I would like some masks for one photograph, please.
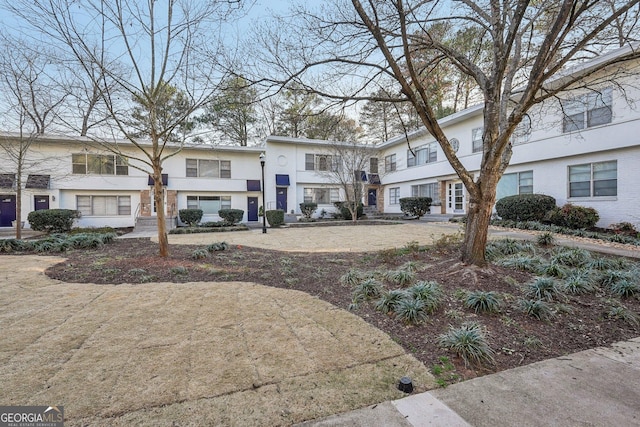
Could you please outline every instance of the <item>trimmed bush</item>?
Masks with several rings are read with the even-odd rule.
[[[244,215],[244,211],[240,209],[219,209],[218,215],[227,222],[233,225],[234,224],[239,223],[242,219]]]
[[[399,198],[401,211],[407,215],[417,217],[418,219],[428,213],[429,213],[432,199],[428,197],[405,197],[405,198]]]
[[[299,204],[301,212],[304,216],[305,218],[310,219],[317,209],[317,203],[301,203]]]
[[[28,214],[28,220],[32,229],[36,231],[41,231],[49,233],[62,233],[69,232],[73,226],[73,222],[75,219],[80,217],[80,212],[75,210],[63,209],[46,209],[44,210],[33,211]]]
[[[539,194],[522,194],[518,195],[508,196],[497,201],[495,207],[497,213],[503,220],[524,221],[539,221],[544,218],[548,211],[556,207],[556,199],[550,196]]]
[[[544,218],[545,221],[562,227],[566,227],[572,229],[588,229],[593,228],[600,218],[596,210],[592,208],[573,205],[571,204],[566,204],[560,208],[557,207],[549,211]]]
[[[277,227],[282,226],[284,223],[284,210],[280,209],[276,210],[267,210],[266,212],[266,216],[267,220],[269,223],[270,227],[274,228]]]
[[[338,215],[340,219],[351,220],[352,216],[347,206],[347,202],[334,202],[334,206],[338,209],[339,213]],[[357,218],[361,218],[363,215],[363,204],[359,202],[356,210]]]
[[[182,222],[187,224],[190,226],[195,226],[199,223],[202,218],[203,214],[203,210],[199,209],[179,209],[179,217]]]

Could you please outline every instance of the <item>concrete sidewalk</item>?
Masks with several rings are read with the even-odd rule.
[[[640,337],[631,340],[539,362],[518,368],[466,381],[440,389],[334,416],[301,424],[306,427],[335,426],[473,426],[537,426],[640,426]]]

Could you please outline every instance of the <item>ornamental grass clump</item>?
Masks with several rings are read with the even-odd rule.
[[[427,313],[424,301],[414,298],[405,298],[399,302],[396,308],[396,318],[408,324],[417,324],[425,320],[427,316]]]
[[[553,278],[545,277],[539,277],[526,285],[525,294],[527,298],[535,300],[554,301],[563,295],[557,283]]]
[[[522,271],[533,272],[538,271],[540,268],[541,261],[539,257],[523,254],[518,254],[503,258],[495,262],[497,265],[518,270]]]
[[[457,328],[451,327],[447,333],[440,336],[438,342],[440,346],[454,352],[465,361],[465,366],[472,365],[477,365],[494,364],[493,351],[488,344],[484,333],[480,325],[476,322],[466,322]]]
[[[581,248],[562,248],[554,252],[550,262],[559,264],[570,267],[579,267],[587,265],[591,259],[591,253],[588,251]]]
[[[419,281],[414,285],[407,289],[407,291],[412,298],[424,302],[424,309],[427,314],[431,314],[438,310],[444,296],[444,293],[438,283],[431,281]]]
[[[362,281],[364,276],[362,272],[355,269],[351,269],[341,276],[339,280],[342,285],[350,287],[354,287],[358,285]]]
[[[369,278],[364,280],[363,280],[356,285],[353,292],[354,297],[360,296],[362,300],[369,300],[376,297],[380,296],[383,288],[382,284],[374,278]],[[360,298],[356,298],[356,299],[360,300]]]
[[[640,285],[635,281],[628,279],[623,279],[611,284],[609,288],[612,294],[618,297],[623,298],[629,298],[640,294]]]
[[[228,249],[229,245],[225,242],[224,241],[222,242],[215,242],[207,246],[207,251],[210,252],[223,251]]]
[[[408,285],[415,280],[415,273],[408,270],[401,269],[397,270],[392,270],[388,272],[385,276],[388,281],[393,284],[399,286],[403,287]]]
[[[636,327],[640,325],[640,318],[637,314],[632,311],[621,305],[614,305],[609,307],[605,314],[606,318],[617,320],[621,320],[628,324]]]
[[[500,295],[494,291],[487,291],[477,290],[468,292],[464,298],[463,303],[466,308],[472,309],[477,313],[481,312],[484,313],[496,313],[500,311],[502,303]]]
[[[397,308],[401,301],[405,299],[410,297],[408,293],[404,290],[391,290],[382,294],[376,303],[375,308],[383,313],[387,314],[396,312]]]
[[[197,249],[193,251],[191,255],[191,258],[195,260],[204,259],[208,257],[208,251],[205,249]]]
[[[552,308],[547,302],[540,300],[520,300],[518,307],[522,312],[539,320],[546,320],[551,319],[554,315]]]
[[[579,270],[574,272],[564,279],[561,285],[563,291],[567,293],[575,295],[579,295],[591,293],[595,292],[597,289],[588,271],[583,270],[581,271]]]

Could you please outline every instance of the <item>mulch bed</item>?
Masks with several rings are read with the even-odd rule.
[[[438,246],[424,250],[408,248],[370,253],[288,253],[233,245],[226,250],[212,253],[205,259],[191,259],[192,252],[204,246],[171,245],[169,258],[157,257],[158,247],[147,239],[118,239],[113,243],[94,250],[71,250],[64,254],[67,260],[47,270],[47,276],[67,282],[111,284],[154,282],[245,281],[276,287],[304,291],[346,310],[352,302],[352,289],[340,283],[340,277],[351,269],[363,271],[386,271],[395,269],[407,261],[415,261],[425,268],[417,273],[417,280],[437,281],[446,292],[445,304],[418,326],[409,325],[375,310],[373,302],[362,303],[352,312],[385,332],[434,372],[442,385],[640,336],[640,327],[615,319],[609,319],[604,316],[612,296],[602,293],[569,297],[565,304],[571,308],[570,312],[559,312],[551,321],[540,321],[519,311],[516,307],[517,300],[522,296],[522,285],[533,278],[530,274],[493,265],[486,269],[465,266],[458,261],[458,248],[451,246]],[[462,359],[438,346],[438,337],[450,328],[471,320],[478,322],[485,328],[490,346],[495,352],[495,364],[491,366],[466,366]],[[467,290],[493,290],[505,295],[507,304],[498,314],[477,314],[463,306],[460,296]],[[636,298],[621,300],[628,309],[640,314],[640,301]]]

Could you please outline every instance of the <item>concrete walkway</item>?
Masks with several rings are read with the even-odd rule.
[[[462,382],[448,387],[326,418],[301,424],[306,427],[337,426],[436,426],[441,427],[468,426],[522,426],[640,426],[640,338],[614,344],[610,347],[593,349]]]

